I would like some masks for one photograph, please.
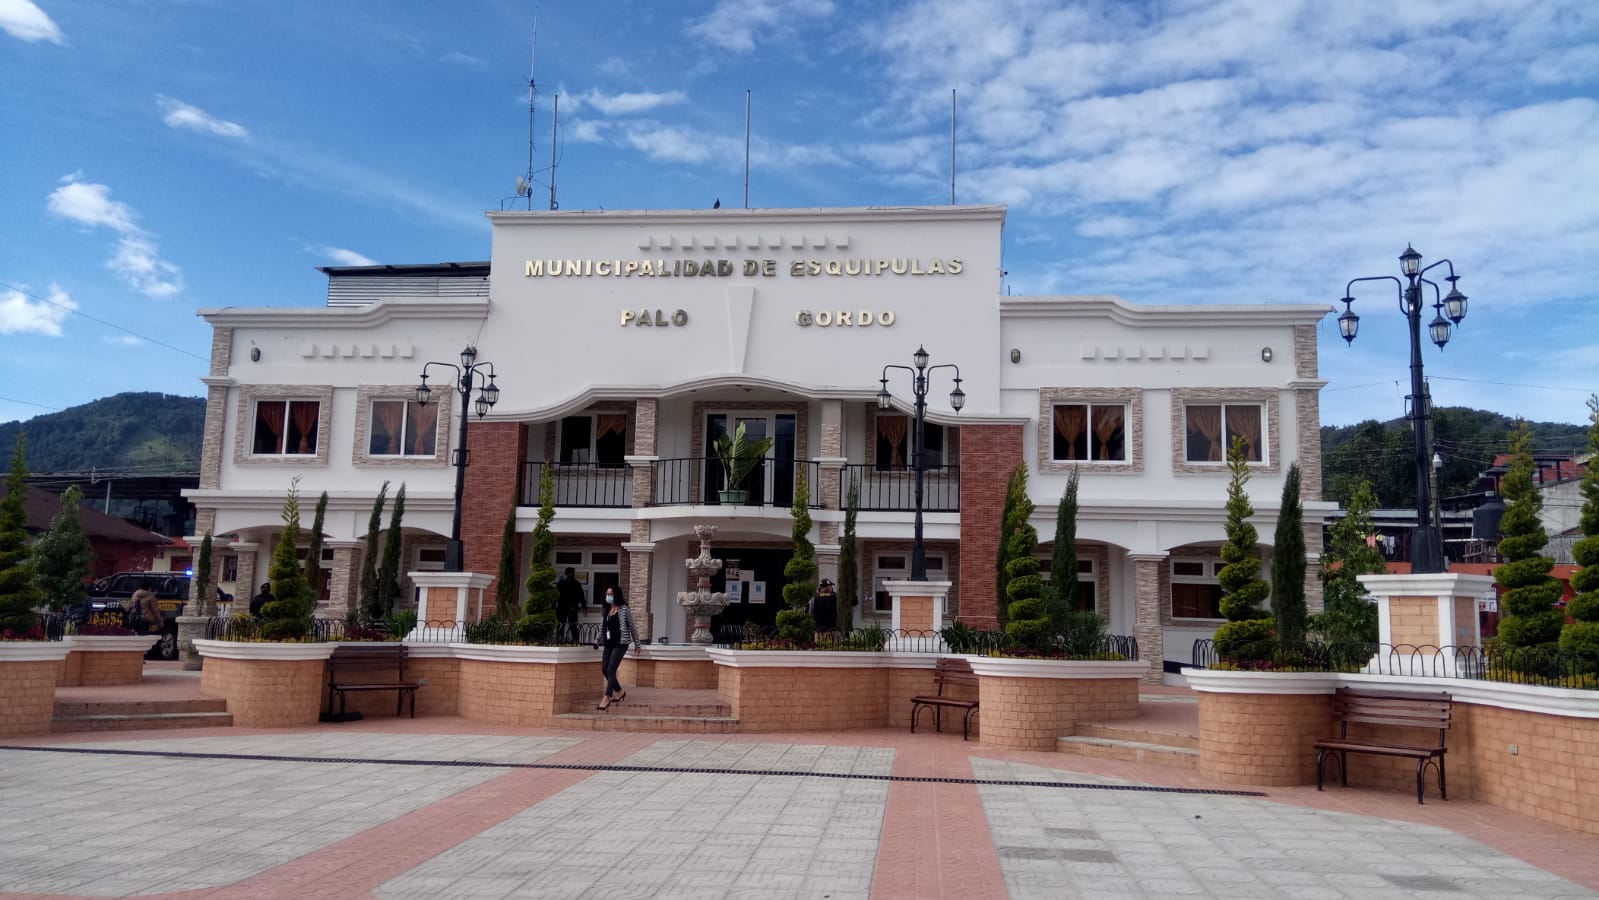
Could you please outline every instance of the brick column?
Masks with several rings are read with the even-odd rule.
[[[474,422],[468,425],[469,465],[466,472],[462,509],[462,538],[464,545],[464,570],[494,576],[498,570],[501,542],[505,520],[517,507],[519,471],[525,448],[526,430],[519,422]],[[495,589],[492,580],[485,590],[486,602],[485,616],[491,614]]]
[[[654,544],[647,542],[626,542],[621,546],[628,554],[628,572],[627,597],[641,641],[647,642],[655,638],[653,616],[652,571]]]
[[[359,593],[364,545],[364,540],[327,541],[333,552],[332,568],[329,573],[329,590],[328,613],[341,617],[359,609]]]
[[[1307,523],[1304,528],[1305,533],[1304,537],[1307,554],[1307,562],[1305,574],[1305,595],[1307,612],[1312,615],[1324,612],[1325,604],[1322,577],[1321,555],[1323,551],[1321,523]]]
[[[1161,684],[1164,678],[1163,629],[1165,602],[1160,589],[1160,570],[1166,561],[1166,554],[1129,554],[1134,566],[1134,587],[1135,599],[1134,636],[1138,643],[1140,658],[1149,665],[1142,679],[1144,683]]]
[[[1009,480],[1016,465],[1022,461],[1022,425],[968,425],[960,429],[961,452],[960,499],[961,540],[959,553],[962,578],[959,588],[961,613],[958,619],[976,628],[994,628],[998,625],[994,574],[1002,522],[1001,518]]]
[[[632,483],[632,507],[645,508],[653,505],[657,440],[656,424],[657,416],[657,401],[652,398],[642,398],[635,401],[633,429],[633,454],[625,459],[630,467]]]

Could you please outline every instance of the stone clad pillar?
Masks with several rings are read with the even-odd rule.
[[[1377,599],[1379,619],[1379,643],[1394,646],[1427,647],[1476,647],[1481,645],[1477,599],[1494,591],[1492,576],[1439,573],[1435,574],[1361,575],[1358,582]],[[1446,668],[1453,665],[1455,654],[1445,653],[1439,656]]]
[[[1163,633],[1165,613],[1165,601],[1160,592],[1160,569],[1166,562],[1167,554],[1155,554],[1128,554],[1134,566],[1135,613],[1133,630],[1141,658],[1148,665],[1142,681],[1149,684],[1162,684],[1164,679]]]
[[[237,577],[233,608],[235,614],[248,612],[251,598],[257,593],[261,582],[265,578],[258,578],[256,566],[260,544],[256,542],[234,542],[229,549],[237,555]]]
[[[325,542],[333,551],[332,567],[329,573],[329,596],[327,614],[340,617],[359,610],[359,593],[364,540],[337,540]]]
[[[652,574],[654,543],[629,541],[622,544],[622,548],[628,555],[628,580],[626,596],[633,613],[635,625],[641,641],[648,642],[655,638],[652,587]]]

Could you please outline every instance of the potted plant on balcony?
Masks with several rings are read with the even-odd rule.
[[[714,450],[723,467],[726,478],[724,488],[718,493],[721,504],[744,504],[747,500],[747,491],[742,488],[750,472],[762,463],[773,442],[772,438],[751,439],[746,435],[746,424],[741,422],[730,436],[724,432],[715,439]]]

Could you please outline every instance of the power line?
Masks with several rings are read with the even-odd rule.
[[[204,357],[182,348],[175,346],[81,311],[75,307],[66,305],[30,292],[8,282],[0,282],[0,286],[22,295],[62,310],[68,313],[82,317],[150,343],[185,355],[204,362],[210,362],[209,357]]]

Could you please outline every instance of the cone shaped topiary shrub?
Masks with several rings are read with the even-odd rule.
[[[777,614],[776,623],[779,638],[797,642],[807,642],[815,639],[815,620],[807,610],[810,600],[816,593],[816,578],[818,570],[814,560],[814,546],[809,539],[812,519],[808,511],[808,487],[803,467],[796,474],[794,497],[791,513],[793,520],[791,532],[793,552],[784,569],[785,583],[782,589],[782,595],[787,608]]]
[[[1586,661],[1588,672],[1599,667],[1599,395],[1589,398],[1590,424],[1587,447],[1588,461],[1580,487],[1584,500],[1578,527],[1583,537],[1573,545],[1573,558],[1580,567],[1571,575],[1570,584],[1576,595],[1568,603],[1567,612],[1575,621],[1564,626],[1559,641],[1562,650],[1592,656]]]
[[[269,576],[274,600],[262,605],[260,633],[264,639],[282,641],[303,639],[311,632],[314,598],[302,564],[298,558],[297,547],[301,531],[299,522],[298,489],[299,477],[292,480],[282,513],[284,528],[273,556]]]
[[[1531,448],[1532,434],[1526,422],[1522,420],[1512,438],[1509,467],[1501,481],[1501,490],[1507,502],[1501,525],[1500,553],[1507,562],[1495,570],[1494,579],[1504,590],[1499,602],[1504,613],[1498,627],[1498,636],[1507,649],[1553,646],[1560,636],[1565,613],[1555,607],[1563,592],[1560,582],[1550,575],[1554,560],[1538,553],[1549,541],[1539,518],[1543,498],[1533,482],[1534,462]]]
[[[526,642],[535,643],[546,641],[554,635],[556,627],[557,574],[552,557],[555,545],[555,538],[550,525],[556,515],[554,483],[550,464],[542,467],[540,482],[540,509],[537,522],[532,534],[529,575],[526,580],[527,596],[525,608],[515,627],[518,638]]]
[[[1228,488],[1226,538],[1219,552],[1225,564],[1218,573],[1218,582],[1224,593],[1220,603],[1220,612],[1230,621],[1217,629],[1213,640],[1217,653],[1226,661],[1249,661],[1270,659],[1275,649],[1275,621],[1261,606],[1269,592],[1268,584],[1258,577],[1262,567],[1257,545],[1258,531],[1248,521],[1254,510],[1244,489],[1250,476],[1241,438],[1235,437],[1228,453],[1227,462],[1231,477]]]

